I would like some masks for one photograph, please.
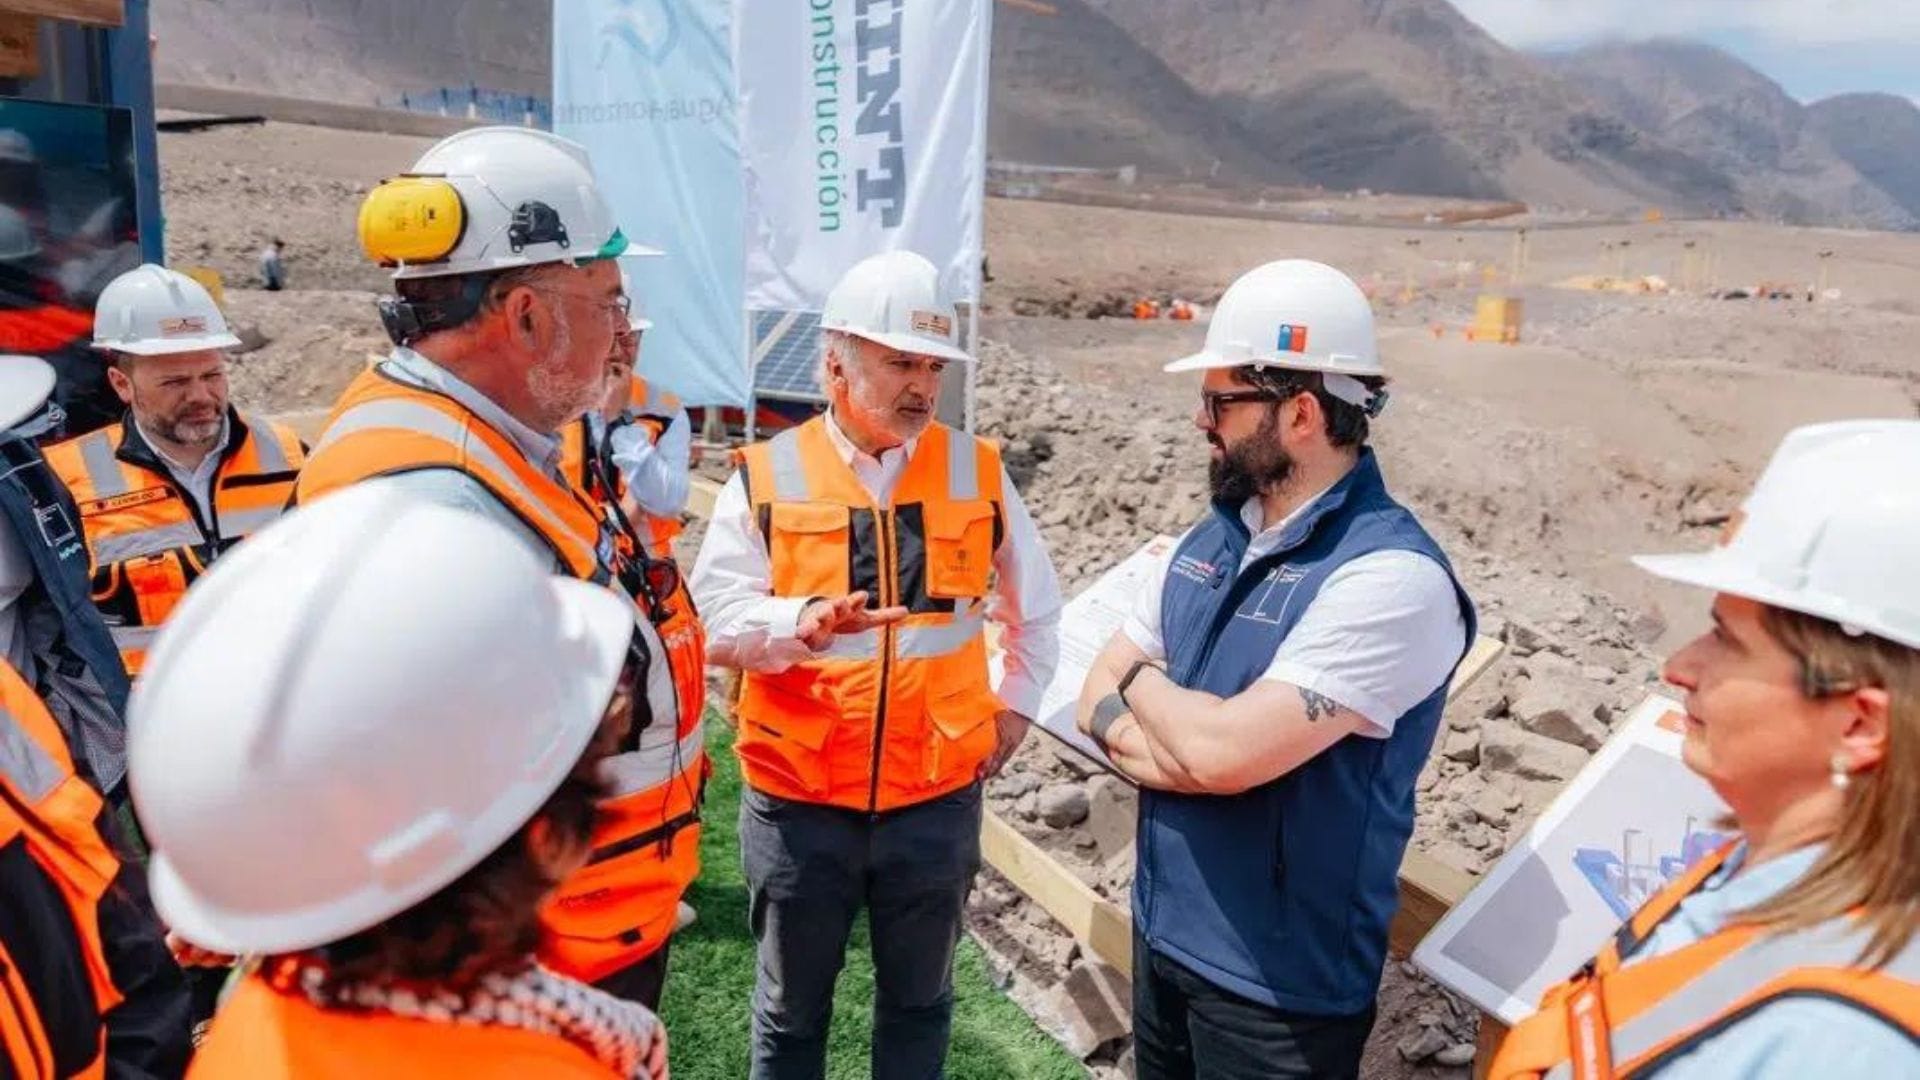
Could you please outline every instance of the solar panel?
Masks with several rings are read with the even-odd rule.
[[[785,400],[816,402],[826,400],[815,379],[819,350],[819,314],[815,312],[765,310],[751,312],[753,376],[755,395]]]

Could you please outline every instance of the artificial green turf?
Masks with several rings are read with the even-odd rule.
[[[740,776],[727,726],[710,715],[708,743],[716,771],[707,789],[702,846],[702,872],[686,898],[698,910],[699,920],[674,938],[663,1008],[675,1080],[738,1080],[748,1074],[750,1017],[755,961],[737,839]],[[955,971],[956,1018],[946,1072],[954,1080],[1083,1078],[1086,1070],[992,984],[983,953],[973,941],[963,938]],[[836,1080],[868,1077],[873,975],[865,918],[855,927],[835,997],[828,1075]]]

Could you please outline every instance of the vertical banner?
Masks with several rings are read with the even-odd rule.
[[[746,306],[752,310],[817,311],[840,274],[862,258],[889,249],[911,249],[935,262],[956,298],[978,301],[981,271],[987,80],[992,0],[735,0],[735,49],[741,105],[740,146],[746,181]]]
[[[732,0],[554,0],[553,123],[555,132],[585,145],[622,228],[633,242],[665,250],[665,257],[623,260],[633,280],[636,307],[655,323],[643,338],[640,373],[678,393],[689,405],[745,405],[749,397],[749,375],[742,332],[743,196],[731,48]]]

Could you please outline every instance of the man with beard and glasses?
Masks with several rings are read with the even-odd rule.
[[[107,381],[126,408],[122,421],[48,448],[46,461],[73,494],[91,555],[93,599],[110,629],[130,676],[140,673],[150,641],[192,583],[216,558],[281,515],[304,457],[304,447],[290,429],[242,414],[229,403],[226,350],[239,344],[209,293],[190,277],[149,263],[119,276],[104,289],[96,306],[93,345],[108,357]]]
[[[933,421],[944,367],[973,358],[957,346],[958,322],[931,261],[898,250],[864,260],[845,273],[824,304],[820,379],[830,411],[741,453],[741,467],[720,494],[694,570],[694,586],[713,637],[713,661],[743,671],[736,747],[746,783],[738,826],[758,956],[750,1075],[757,1080],[823,1076],[835,986],[855,918],[864,907],[871,929],[875,991],[870,1075],[880,1080],[941,1076],[952,1023],[951,970],[964,904],[980,862],[981,788],[1020,744],[1056,664],[1060,596],[1050,557],[992,443]],[[1004,676],[991,684],[984,630],[989,620],[1003,628]]]
[[[294,492],[302,504],[378,476],[433,503],[477,513],[503,525],[558,574],[607,585],[634,602],[646,697],[631,735],[603,765],[609,791],[587,865],[562,883],[545,910],[539,959],[559,973],[652,1007],[660,999],[680,897],[699,870],[699,805],[708,767],[704,752],[704,636],[675,563],[652,558],[633,530],[563,474],[560,432],[602,401],[618,334],[627,329],[631,302],[623,291],[618,256],[659,253],[631,245],[613,220],[584,147],[546,132],[489,126],[456,134],[431,147],[407,173],[378,185],[366,198],[357,221],[364,250],[392,269],[396,295],[379,303],[394,353],[359,375],[338,400]]]
[[[1320,263],[1272,262],[1241,277],[1221,299],[1201,352],[1166,365],[1169,372],[1203,371],[1197,423],[1211,445],[1212,510],[1185,535],[1095,663],[1080,697],[1080,724],[1142,788],[1135,888],[1134,1028],[1138,1074],[1142,1079],[1355,1076],[1373,1019],[1401,857],[1413,827],[1415,784],[1435,737],[1449,679],[1474,636],[1474,610],[1438,545],[1388,491],[1367,437],[1387,398],[1369,301],[1347,276]]]

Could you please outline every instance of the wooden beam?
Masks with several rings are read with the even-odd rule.
[[[0,78],[31,78],[37,75],[40,69],[38,49],[39,21],[37,17],[0,11]]]
[[[984,813],[981,843],[984,859],[1083,943],[1097,957],[1131,979],[1132,921],[1126,910],[1106,900],[994,812]]]
[[[1448,689],[1447,699],[1449,703],[1455,700],[1485,674],[1505,652],[1507,646],[1497,639],[1482,635],[1477,639],[1459,666]]]
[[[124,0],[0,0],[0,11],[46,17],[102,27],[119,27],[125,24]]]
[[[1484,1080],[1491,1075],[1491,1068],[1495,1055],[1511,1029],[1492,1014],[1482,1013],[1476,1039],[1476,1048],[1471,1074],[1474,1080]]]
[[[691,478],[686,508],[686,513],[703,520],[710,520],[718,497],[722,489],[722,485],[699,475]]]
[[[1389,928],[1389,952],[1396,957],[1406,958],[1449,910],[1465,896],[1478,879],[1462,870],[1418,850],[1410,849],[1405,853],[1399,872],[1399,904]]]
[[[1059,12],[1057,7],[1041,0],[998,0],[1001,3],[1037,14],[1048,16],[1057,16]]]

